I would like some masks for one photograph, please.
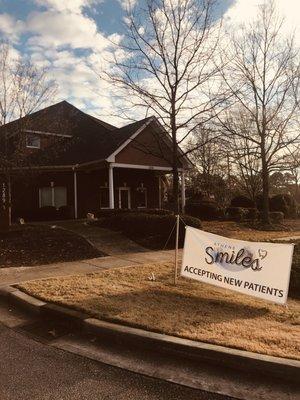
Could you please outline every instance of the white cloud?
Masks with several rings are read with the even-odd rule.
[[[138,0],[118,0],[121,6],[124,10],[129,10],[131,9],[137,4]]]
[[[83,7],[89,7],[93,5],[102,3],[104,1],[102,0],[35,0],[36,4],[41,5],[39,6],[44,6],[50,9],[55,10],[62,12],[65,11],[69,11],[73,13],[81,13]]]
[[[15,19],[15,18],[8,14],[4,13],[5,14],[0,14],[0,33],[7,39],[11,41],[17,41],[20,34],[23,31],[24,27],[24,23],[21,21]]]
[[[232,25],[233,24],[240,24],[249,22],[254,19],[257,13],[257,6],[263,3],[263,0],[236,0],[235,4],[230,8],[224,16],[226,22]],[[285,22],[286,30],[291,32],[295,31],[296,38],[299,46],[300,44],[300,0],[275,0],[275,4],[279,15],[285,17]]]
[[[53,11],[49,10],[44,12],[35,12],[29,15],[27,23],[28,29],[34,34],[29,40],[29,44],[48,47],[69,46],[74,49],[79,48],[91,48],[99,51],[108,45],[107,40],[104,35],[100,34],[97,29],[97,26],[94,20],[82,14],[78,14],[74,13]]]

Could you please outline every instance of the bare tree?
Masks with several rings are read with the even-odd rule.
[[[224,146],[224,150],[227,154],[228,160],[231,166],[232,173],[236,177],[235,181],[240,191],[241,191],[249,197],[255,203],[257,196],[261,193],[262,189],[261,164],[260,159],[260,150],[258,145],[247,135],[230,135],[227,138],[225,130],[223,140]],[[239,128],[241,132],[251,132],[253,128],[252,120],[247,118],[244,114],[242,109],[235,112],[231,110],[231,117],[234,122]]]
[[[297,201],[299,201],[300,187],[300,153],[299,146],[295,146],[294,148],[287,148],[284,157],[278,167],[277,171],[274,172],[272,176],[273,183],[279,185],[287,191],[291,191],[294,195]]]
[[[128,111],[132,117],[135,110],[145,110],[146,116],[150,113],[156,116],[171,136],[172,142],[173,196],[175,200],[175,209],[179,211],[179,175],[178,171],[180,160],[187,152],[181,153],[179,147],[196,127],[201,126],[210,119],[212,110],[222,103],[223,97],[219,92],[219,80],[215,79],[219,71],[214,61],[219,38],[220,23],[216,22],[214,14],[215,0],[146,0],[145,6],[138,5],[128,8],[126,21],[127,29],[126,37],[119,45],[114,57],[114,66],[111,71],[101,75],[106,77],[124,93],[126,105],[121,111],[128,118]]]
[[[49,79],[46,69],[35,67],[30,61],[15,53],[9,43],[2,41],[0,44],[0,174],[3,180],[1,189],[2,211],[8,218],[9,225],[10,224],[11,204],[11,182],[12,172],[27,165],[28,161],[28,154],[25,150],[26,133],[25,133],[29,115],[39,109],[55,95],[56,90],[56,86],[55,82]],[[9,122],[18,119],[17,123],[12,124]]]
[[[228,137],[235,137],[245,140],[258,150],[261,165],[263,196],[263,222],[269,225],[269,178],[270,170],[275,168],[284,156],[285,149],[300,142],[299,125],[297,120],[299,108],[299,85],[300,81],[299,50],[295,48],[293,36],[286,35],[284,29],[284,21],[278,15],[273,1],[267,1],[258,8],[257,20],[243,27],[231,37],[232,47],[226,52],[227,66],[222,72],[224,80],[231,92],[234,99],[232,110],[224,112],[222,116],[217,117],[221,128]],[[240,116],[237,121],[234,116],[237,108]],[[248,124],[240,124],[242,118]]]
[[[186,148],[194,150],[190,153],[190,158],[194,165],[194,168],[190,171],[189,176],[190,185],[195,193],[199,192],[207,196],[214,196],[215,200],[221,205],[224,206],[228,204],[231,195],[232,195],[228,189],[229,185],[230,172],[228,169],[227,149],[222,137],[218,136],[211,127],[198,127],[193,133]]]

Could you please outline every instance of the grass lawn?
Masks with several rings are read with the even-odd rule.
[[[234,238],[242,240],[261,241],[266,241],[279,238],[300,236],[300,218],[295,220],[285,220],[284,223],[286,230],[270,231],[265,231],[253,229],[245,223],[241,223],[230,221],[202,221],[203,230],[220,235]]]
[[[90,245],[85,239],[74,233],[58,228],[53,229],[45,225],[26,225],[13,228],[7,232],[0,232],[0,268],[8,267],[31,266],[56,262],[73,261],[83,259],[98,257],[102,256],[103,254]]]
[[[171,264],[147,265],[109,270],[83,276],[47,279],[25,283],[17,286],[22,290],[38,298],[80,310],[98,318],[177,336],[231,347],[276,356],[300,359],[300,301],[289,299],[287,307],[273,304],[254,298],[205,284],[180,278],[176,287],[173,284],[173,268]],[[153,272],[157,280],[150,282],[149,277]]]

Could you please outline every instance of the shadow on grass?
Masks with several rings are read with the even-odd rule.
[[[152,290],[146,289],[132,291],[120,294],[106,294],[102,298],[97,297],[89,298],[81,301],[77,308],[84,310],[96,317],[112,322],[121,322],[128,325],[140,328],[145,328],[153,331],[160,332],[164,331],[169,328],[173,331],[177,331],[184,330],[198,326],[207,327],[212,324],[237,320],[251,319],[263,316],[269,312],[267,308],[248,305],[221,299],[209,298],[164,290]]]

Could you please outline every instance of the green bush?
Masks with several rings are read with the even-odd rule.
[[[63,220],[67,219],[71,219],[74,218],[74,208],[72,206],[68,206],[69,205],[65,206],[61,206],[58,211],[59,217],[59,218]]]
[[[273,196],[270,200],[270,211],[278,212],[282,212],[286,218],[291,218],[296,217],[297,213],[297,207],[295,199],[291,195],[287,194],[280,194]]]
[[[121,231],[122,233],[145,246],[151,248],[164,248],[173,228],[173,231],[166,248],[172,248],[175,244],[175,231],[174,227],[176,220],[175,215],[160,215],[148,213],[136,212],[130,212],[128,213],[122,213],[93,222],[93,224],[99,226]],[[180,246],[182,246],[184,241],[185,231],[184,223],[187,225],[200,229],[201,227],[201,222],[199,219],[186,215],[180,216],[184,222],[180,221],[179,242]]]
[[[240,195],[235,197],[231,200],[230,208],[231,207],[238,207],[247,208],[251,208],[255,207],[254,201],[247,197],[242,195]]]
[[[135,210],[135,212],[139,212],[148,214],[161,215],[173,215],[174,213],[173,211],[165,209],[160,209],[157,208],[153,209],[145,209]]]
[[[185,208],[185,213],[194,217],[199,218],[203,220],[215,220],[221,218],[222,215],[220,211],[216,202],[212,200],[205,200],[201,201],[194,201],[188,202]]]
[[[300,296],[300,240],[299,240],[295,242],[293,261],[292,265],[290,283],[290,291],[292,295],[294,295],[299,298]]]
[[[228,219],[240,222],[244,220],[247,214],[247,209],[240,207],[228,207],[226,211],[226,215]]]
[[[260,211],[263,209],[263,198],[262,194],[260,194],[256,196],[255,201],[257,209]],[[269,206],[270,204],[270,198],[269,200]]]
[[[252,221],[256,221],[254,220],[258,219],[259,215],[259,211],[255,208],[247,208],[246,210],[245,219],[251,220]]]
[[[59,213],[54,206],[46,206],[38,209],[37,214],[37,219],[40,221],[45,221],[58,220],[60,216],[59,217]]]
[[[284,214],[281,212],[269,212],[269,216],[271,223],[276,224],[282,224],[284,221]],[[259,212],[259,219],[262,220],[263,216],[263,212]]]
[[[159,215],[169,215],[173,214],[173,212],[169,210],[163,209],[102,209],[98,211],[95,214],[97,218],[110,217],[122,214],[135,213],[143,213]]]
[[[270,212],[269,215],[272,222],[277,223],[283,223],[284,219],[284,213],[282,212]]]

